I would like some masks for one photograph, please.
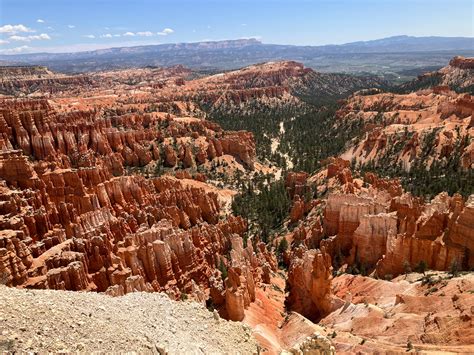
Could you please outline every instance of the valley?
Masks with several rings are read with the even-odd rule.
[[[1,351],[89,351],[97,347],[103,351],[143,351],[173,353],[198,351],[194,342],[204,342],[204,334],[221,334],[200,352],[285,353],[332,353],[474,352],[474,141],[473,96],[474,59],[457,56],[446,61],[441,68],[400,85],[379,76],[320,72],[292,60],[272,61],[210,74],[182,65],[61,73],[42,66],[1,67],[0,90],[0,284],[0,297],[8,306],[2,309],[0,345]],[[53,341],[49,348],[42,337],[55,339],[64,335],[62,324],[27,343],[20,334],[28,321],[26,312],[34,312],[35,327],[56,318],[54,304],[40,313],[31,299],[57,299],[62,318],[68,314],[61,295],[74,304],[73,317],[79,317],[86,304],[94,315],[80,321],[93,343],[87,345],[76,335],[67,344]],[[148,327],[133,340],[121,343],[121,308],[138,328],[141,312],[148,323],[159,322],[166,310],[173,310],[160,329],[163,339],[173,339],[175,327],[186,341],[162,343]],[[103,312],[113,314],[105,348],[90,330],[102,325]],[[152,320],[146,318],[151,309],[159,309]],[[196,327],[199,322],[207,324],[205,330]]]

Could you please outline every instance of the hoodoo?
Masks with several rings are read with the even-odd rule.
[[[371,75],[321,73],[293,60],[273,61],[221,72],[174,66],[118,69],[114,67],[78,74],[58,73],[43,66],[0,67],[0,325],[0,350],[9,352],[130,351],[160,352],[333,354],[337,352],[474,352],[473,308],[474,304],[474,202],[472,172],[474,164],[472,77],[472,58],[454,57],[447,66],[399,85]],[[173,50],[194,52],[228,50],[252,51],[259,41],[213,44],[175,46]]]

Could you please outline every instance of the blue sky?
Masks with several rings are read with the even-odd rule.
[[[403,34],[418,36],[474,36],[474,25],[473,0],[246,0],[134,0],[0,0],[0,53],[65,52],[122,46],[256,37],[266,43],[313,45],[346,43],[361,40],[367,40]]]

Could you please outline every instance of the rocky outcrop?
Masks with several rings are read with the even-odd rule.
[[[254,138],[252,133],[243,131],[237,132],[227,132],[219,141],[222,147],[223,154],[229,154],[235,157],[244,163],[247,168],[253,169],[253,165],[256,157],[255,148]]]
[[[27,269],[32,265],[33,259],[31,252],[23,241],[24,237],[22,231],[17,231],[5,229],[0,232],[0,283],[7,285],[19,285],[26,281],[27,277]]]
[[[361,218],[368,214],[375,214],[387,212],[387,202],[379,198],[376,199],[369,195],[365,196],[360,196],[353,194],[329,194],[324,214],[324,230],[326,235],[331,236],[337,236],[337,249],[344,253],[348,252],[352,246],[354,232],[359,226]]]
[[[301,219],[304,215],[306,209],[305,206],[305,202],[297,195],[293,202],[290,212],[290,221],[293,223]]]
[[[4,100],[0,114],[0,132],[2,136],[0,143],[3,153],[13,149],[21,150],[25,156],[32,156],[36,159],[50,162],[54,161],[64,168],[90,167],[101,163],[110,167],[111,172],[116,175],[122,174],[124,166],[144,168],[149,165],[156,169],[156,164],[163,164],[168,167],[174,167],[181,162],[185,168],[193,168],[224,154],[228,154],[243,162],[247,167],[252,168],[255,158],[255,145],[252,134],[247,132],[224,132],[218,125],[198,119],[178,119],[164,118],[155,114],[127,114],[111,116],[104,116],[95,111],[82,111],[64,114],[60,114],[45,100]]]
[[[468,270],[472,268],[472,246],[470,242],[474,229],[471,225],[472,213],[472,195],[466,203],[458,193],[451,197],[446,193],[441,193],[428,203],[421,199],[404,192],[398,180],[382,179],[372,173],[365,174],[364,179],[340,180],[340,172],[348,169],[346,164],[337,160],[330,160],[326,169],[307,179],[308,183],[324,184],[331,187],[331,191],[325,201],[313,200],[309,210],[304,210],[306,216],[302,218],[303,204],[297,194],[290,212],[290,220],[296,223],[294,230],[286,236],[293,246],[303,245],[309,248],[322,248],[332,257],[332,264],[338,269],[342,267],[343,271],[369,273],[382,277],[395,276],[423,265],[428,269],[441,270],[459,269]],[[284,254],[285,264],[290,265],[292,256]]]
[[[359,227],[354,231],[352,243],[353,244],[351,254],[353,257],[354,262],[360,263],[367,267],[374,267],[378,261],[386,252],[387,240],[397,234],[397,221],[395,213],[382,213],[373,215],[368,214],[361,217]]]
[[[285,187],[286,187],[289,194],[290,198],[294,198],[297,195],[304,196],[308,188],[307,181],[309,174],[305,172],[289,172],[286,177],[285,183]]]
[[[468,269],[470,268],[470,260],[471,249],[462,244],[453,243],[451,239],[452,231],[451,227],[459,218],[461,211],[469,213],[469,209],[465,207],[461,197],[457,195],[449,197],[446,193],[442,193],[425,206],[421,206],[418,200],[408,195],[397,198],[392,205],[392,209],[396,212],[399,222],[400,229],[397,235],[392,233],[387,239],[386,250],[377,267],[377,272],[381,274],[398,274],[403,272],[404,265],[413,269],[421,262],[425,263],[428,268],[439,270],[449,270],[453,263]],[[467,241],[469,238],[462,239]]]
[[[339,175],[340,174],[346,169],[350,168],[350,162],[346,160],[339,158],[333,158],[328,160],[327,169],[327,178],[329,179]],[[341,181],[341,185],[342,184],[346,183]]]
[[[438,166],[445,166],[447,158],[453,154],[460,154],[462,169],[473,169],[473,148],[467,137],[474,135],[471,119],[474,107],[472,95],[452,91],[449,87],[466,89],[474,84],[474,74],[465,72],[474,70],[448,66],[445,70],[443,86],[406,94],[378,93],[371,95],[354,95],[349,98],[338,112],[336,124],[342,131],[353,125],[359,125],[363,133],[354,132],[358,137],[340,157],[344,159],[360,165],[370,164],[386,168],[388,164],[399,169],[407,171],[418,165],[423,165],[429,168],[434,164]]]
[[[474,253],[471,252],[474,250],[474,227],[473,229],[474,221],[474,196],[471,195],[463,209],[459,214],[452,219],[451,228],[448,234],[447,239],[452,243],[463,248],[464,250],[469,251],[469,256],[467,260],[467,268],[473,268],[474,264]]]
[[[216,193],[203,182],[194,185],[190,180],[196,166],[205,164],[224,154],[231,155],[251,170],[255,156],[255,146],[252,135],[247,132],[225,132],[215,124],[195,118],[175,118],[157,114],[91,110],[61,112],[47,100],[21,100],[3,99],[0,111],[0,215],[0,281],[9,286],[69,290],[85,290],[103,292],[115,296],[137,291],[163,291],[175,299],[190,297],[202,303],[210,301],[233,319],[241,318],[240,314],[255,298],[255,284],[260,281],[264,263],[276,269],[276,262],[265,250],[239,249],[247,225],[242,218],[226,217]],[[154,172],[167,167],[189,168],[176,178],[168,175],[157,178]],[[234,256],[228,263],[228,276],[225,281],[218,270],[219,262],[230,253]],[[136,174],[127,174],[130,169],[138,169]],[[199,180],[205,180],[204,174],[200,174]]]
[[[31,203],[41,202],[36,216],[28,216],[29,201],[21,197],[29,192],[20,190],[10,190],[10,199],[4,199],[2,224],[4,228],[0,242],[1,263],[0,270],[7,285],[72,290],[97,290],[113,295],[119,295],[135,291],[166,291],[175,298],[180,298],[182,293],[187,293],[201,301],[205,300],[204,291],[210,288],[209,279],[215,269],[219,256],[227,253],[231,244],[230,237],[240,239],[245,229],[245,223],[240,218],[230,218],[218,223],[219,207],[216,196],[199,189],[183,187],[179,180],[169,177],[151,180],[135,177],[113,178],[86,189],[84,182],[76,171],[67,170],[59,174],[45,176],[46,185],[52,187],[38,191],[40,199]],[[138,206],[147,206],[143,212]]]
[[[437,270],[449,270],[453,262],[467,270],[472,267],[471,253],[472,247],[469,243],[473,229],[467,225],[471,212],[471,201],[465,205],[460,195],[450,197],[445,193],[440,194],[425,206],[422,201],[408,194],[401,194],[401,190],[386,182],[380,181],[371,174],[366,181],[372,183],[367,191],[362,190],[356,194],[330,194],[326,204],[323,227],[325,235],[334,237],[320,241],[334,257],[348,256],[347,262],[365,270],[375,270],[379,276],[400,274],[408,267],[413,269],[422,262],[429,268]]]
[[[466,58],[461,56],[457,56],[452,59],[451,60],[449,63],[450,66],[459,68],[464,69],[474,69],[474,58]]]
[[[318,320],[331,312],[333,306],[331,296],[331,282],[332,276],[331,257],[326,253],[315,249],[307,250],[300,248],[293,253],[290,266],[288,270],[288,278],[289,294],[286,300],[287,306],[292,310],[299,313],[312,320]]]
[[[228,318],[235,321],[239,321],[243,320],[245,315],[244,310],[249,307],[250,303],[255,301],[257,281],[268,282],[268,274],[265,278],[265,273],[277,270],[277,263],[275,257],[271,253],[266,250],[266,246],[262,243],[259,244],[257,251],[254,251],[252,244],[250,243],[244,248],[242,238],[235,236],[231,238],[230,260],[227,270],[228,275],[225,281],[225,303]]]
[[[304,340],[295,345],[291,348],[282,352],[282,354],[286,355],[290,354],[301,355],[305,354],[320,355],[332,355],[336,354],[335,349],[328,337],[316,333],[311,336],[309,336]]]

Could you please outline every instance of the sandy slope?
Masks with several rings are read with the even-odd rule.
[[[112,352],[121,351],[132,351],[156,353],[165,351],[169,353],[241,353],[248,354],[256,351],[256,344],[248,328],[241,323],[228,321],[218,318],[201,305],[196,303],[171,301],[164,293],[132,293],[122,297],[110,297],[102,294],[43,290],[22,290],[0,286],[0,351],[70,352],[77,351],[89,352],[94,351]]]

